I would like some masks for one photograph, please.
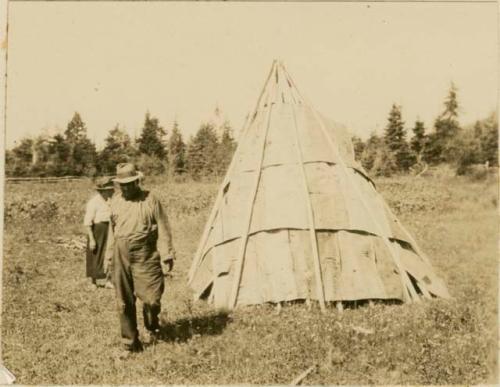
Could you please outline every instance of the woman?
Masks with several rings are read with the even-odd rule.
[[[93,287],[100,286],[112,287],[111,283],[106,279],[110,277],[106,271],[106,265],[104,260],[110,217],[109,201],[114,192],[114,186],[111,178],[101,178],[96,183],[95,188],[97,192],[87,203],[84,223],[87,233],[86,274],[87,278],[89,278]]]

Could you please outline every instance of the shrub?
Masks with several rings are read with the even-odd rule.
[[[35,200],[15,200],[5,203],[5,218],[14,220],[19,219],[41,220],[48,221],[52,221],[57,217],[59,208],[57,204],[54,200],[47,199]]]
[[[140,171],[143,172],[146,176],[159,175],[165,173],[166,170],[165,163],[161,161],[158,157],[154,156],[150,156],[145,154],[141,154],[138,159],[136,159],[135,163]]]

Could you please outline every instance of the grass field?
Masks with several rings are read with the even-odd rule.
[[[430,257],[437,271],[445,280],[454,299],[450,301],[429,301],[421,304],[365,307],[338,312],[332,308],[322,315],[316,305],[310,311],[303,305],[285,306],[279,315],[272,306],[242,308],[228,315],[214,312],[205,303],[194,303],[186,284],[186,275],[217,188],[215,183],[185,183],[169,184],[149,179],[144,185],[160,192],[171,219],[178,260],[164,296],[162,317],[164,340],[125,361],[116,360],[119,337],[113,290],[89,290],[84,277],[84,252],[77,243],[83,240],[81,226],[85,201],[92,192],[90,182],[69,182],[61,184],[10,184],[6,185],[3,276],[2,353],[4,365],[16,375],[19,384],[224,384],[233,383],[286,384],[312,365],[318,366],[305,380],[305,384],[465,384],[494,383],[496,379],[497,319],[497,185],[494,177],[483,181],[472,181],[456,177],[430,176],[422,178],[403,177],[377,180],[378,188]]]

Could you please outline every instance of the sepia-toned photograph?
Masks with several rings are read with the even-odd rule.
[[[490,2],[227,2],[15,1],[8,3],[8,28],[2,48],[6,71],[5,102],[1,344],[0,382],[27,385],[239,385],[419,385],[496,384],[498,379],[498,3]]]

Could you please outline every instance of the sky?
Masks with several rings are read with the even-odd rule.
[[[255,104],[273,60],[281,59],[300,90],[321,113],[349,127],[354,134],[365,138],[373,131],[382,134],[392,103],[401,105],[406,127],[410,130],[416,119],[423,120],[428,130],[441,110],[451,82],[458,88],[461,123],[468,124],[485,117],[498,107],[497,3],[318,3],[176,2],[10,2],[9,9],[6,148],[11,148],[23,137],[63,131],[75,112],[79,112],[87,126],[89,136],[100,148],[109,130],[118,124],[132,136],[139,134],[148,110],[168,132],[176,119],[186,140],[203,123],[213,118],[215,107],[219,107],[237,133]]]

